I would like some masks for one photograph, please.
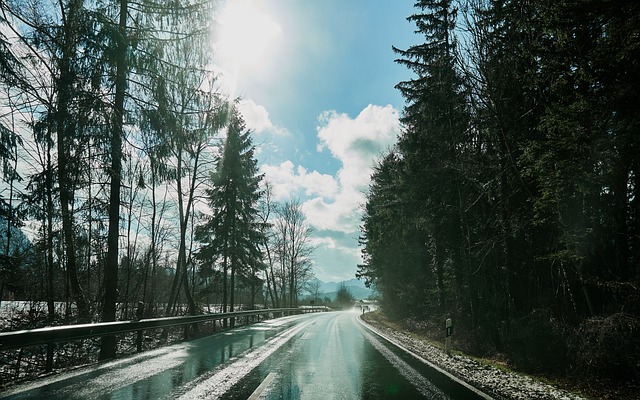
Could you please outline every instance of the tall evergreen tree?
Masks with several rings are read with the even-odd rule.
[[[254,264],[261,263],[259,245],[263,242],[257,207],[261,194],[259,186],[262,176],[258,174],[257,162],[254,157],[254,149],[249,130],[245,130],[245,123],[235,106],[231,113],[221,156],[210,178],[211,188],[206,191],[209,206],[213,214],[206,218],[205,222],[197,227],[196,237],[203,245],[197,257],[204,263],[211,265],[220,259],[223,276],[223,312],[234,311],[235,304],[234,294],[236,286],[236,276],[248,273]]]
[[[424,304],[425,294],[435,292],[435,281],[431,268],[425,268],[423,263],[427,259],[424,235],[419,234],[414,220],[415,216],[406,194],[404,170],[405,166],[403,158],[398,152],[390,152],[384,156],[374,168],[362,220],[360,241],[364,263],[358,266],[357,277],[365,279],[365,284],[374,286],[383,294],[382,303],[389,314],[405,317],[413,313],[424,315],[428,307]]]
[[[22,145],[22,138],[16,133],[15,124],[4,124],[0,117],[0,182],[1,186],[8,185],[7,191],[3,190],[6,188],[0,188],[0,225],[0,237],[5,241],[4,246],[0,247],[0,258],[2,258],[0,265],[0,304],[9,275],[15,275],[19,268],[18,258],[14,252],[12,246],[16,247],[13,238],[14,229],[22,225],[23,221],[19,214],[19,197],[16,183],[22,179],[16,168],[18,160],[18,150]]]
[[[421,0],[414,5],[420,11],[407,19],[416,24],[418,34],[422,36],[423,42],[406,50],[394,49],[401,58],[397,62],[407,67],[416,74],[416,78],[397,84],[398,88],[407,101],[402,118],[404,129],[398,143],[399,150],[403,156],[407,193],[407,201],[415,214],[410,218],[423,244],[422,260],[414,259],[423,268],[432,264],[436,272],[437,299],[425,297],[421,300],[443,313],[448,300],[446,276],[455,273],[460,286],[464,259],[462,233],[463,183],[461,153],[464,149],[468,125],[468,120],[465,94],[457,66],[458,60],[456,39],[454,33],[457,13],[456,2],[449,0]],[[455,271],[447,271],[451,265]]]
[[[32,73],[13,89],[19,89],[32,105],[32,121],[27,122],[33,129],[38,148],[43,154],[29,154],[44,170],[30,177],[30,189],[46,186],[46,190],[34,190],[29,195],[33,215],[38,215],[45,210],[47,225],[53,224],[52,214],[61,215],[64,254],[62,260],[72,296],[77,304],[79,317],[83,320],[91,320],[88,287],[82,288],[81,273],[89,274],[88,268],[83,271],[81,254],[85,252],[82,224],[78,224],[79,214],[87,204],[81,195],[91,183],[86,178],[89,168],[99,169],[101,159],[84,155],[88,146],[106,146],[106,131],[109,107],[105,99],[104,73],[105,25],[95,8],[97,4],[86,5],[83,1],[73,0],[52,4],[44,2],[28,3],[19,0],[2,3],[3,11],[12,18],[12,27],[20,43],[23,65]],[[53,231],[46,229],[48,247],[53,247]],[[52,257],[48,257],[48,267],[52,275]],[[106,150],[88,154],[110,154]],[[39,201],[46,196],[48,201]]]
[[[125,97],[127,76],[128,75],[127,58],[129,43],[127,27],[128,23],[128,0],[120,0],[118,22],[116,33],[116,48],[115,73],[113,79],[115,89],[111,125],[110,146],[111,161],[109,171],[110,171],[109,220],[107,243],[107,251],[104,280],[104,295],[102,311],[102,321],[116,321],[116,307],[118,287],[120,216],[120,204],[122,161],[122,143],[124,132]],[[107,336],[102,339],[99,359],[109,359],[115,357],[116,351],[116,336]]]
[[[546,268],[539,256],[550,239],[543,226],[531,226],[531,220],[534,213],[530,198],[537,191],[535,181],[529,178],[521,161],[527,144],[536,139],[536,129],[543,107],[541,90],[536,89],[533,74],[538,64],[535,50],[539,43],[540,23],[540,2],[494,1],[474,1],[471,47],[468,50],[471,59],[467,68],[467,79],[473,111],[473,152],[471,156],[474,168],[473,206],[468,213],[474,233],[470,247],[471,267],[475,272],[475,279],[469,282],[472,307],[471,326],[484,326],[490,338],[475,337],[478,342],[485,340],[502,349],[508,325],[500,322],[524,315],[528,307],[538,307],[546,302],[533,293],[535,287],[544,286],[545,277],[531,273]]]
[[[536,210],[535,223],[544,224],[554,232],[554,242],[546,249],[545,257],[560,268],[556,273],[559,281],[573,297],[559,299],[573,307],[558,305],[554,311],[559,317],[574,322],[586,316],[594,316],[602,306],[596,299],[606,298],[637,276],[638,249],[634,234],[637,230],[636,173],[639,158],[637,105],[630,99],[640,91],[637,63],[627,61],[638,56],[638,40],[631,27],[639,19],[639,3],[630,1],[615,2],[595,0],[579,1],[543,2],[541,24],[546,32],[536,50],[539,61],[539,70],[531,73],[539,90],[544,90],[544,109],[536,126],[537,140],[529,142],[522,160],[538,188],[533,204]]]

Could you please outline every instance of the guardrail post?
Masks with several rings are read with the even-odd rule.
[[[136,344],[136,348],[137,352],[141,352],[142,350],[142,343],[143,333],[142,329],[137,331]],[[142,319],[144,311],[144,304],[141,300],[138,304],[138,307],[136,311],[136,321],[138,321]]]
[[[451,337],[453,333],[453,327],[452,320],[451,318],[447,318],[445,322],[446,334],[445,342],[445,346],[446,354],[450,356],[451,354]]]
[[[49,343],[46,345],[47,347],[46,361],[45,368],[45,372],[51,372],[53,369],[53,359],[54,355],[55,343]]]

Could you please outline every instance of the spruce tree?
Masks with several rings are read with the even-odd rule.
[[[428,268],[422,268],[421,264],[425,259],[425,243],[417,232],[414,220],[415,214],[407,200],[404,172],[405,165],[401,155],[392,151],[385,155],[374,168],[362,220],[359,242],[363,247],[362,251],[364,263],[358,266],[357,277],[365,280],[365,285],[373,286],[383,294],[382,303],[385,310],[399,317],[404,317],[424,310],[423,294],[434,289],[433,277]]]
[[[223,287],[223,312],[234,311],[235,303],[234,295],[236,284],[236,277],[240,274],[246,274],[260,259],[259,245],[264,239],[258,216],[258,201],[261,195],[260,184],[262,177],[258,172],[257,162],[254,157],[254,148],[249,130],[245,130],[244,120],[235,107],[231,113],[222,151],[215,170],[210,177],[211,188],[206,191],[208,203],[213,215],[206,218],[204,223],[196,228],[196,237],[203,245],[197,256],[202,262],[211,265],[220,259],[222,265]]]
[[[407,19],[415,23],[418,34],[422,36],[422,43],[411,47],[406,50],[394,49],[401,58],[396,61],[413,71],[416,77],[408,81],[401,82],[396,86],[407,100],[402,119],[404,130],[399,140],[398,147],[404,159],[407,202],[414,215],[409,218],[422,245],[421,256],[415,258],[416,268],[433,265],[436,273],[437,298],[430,297],[424,290],[423,301],[443,311],[449,297],[446,276],[452,272],[444,270],[452,265],[458,278],[462,277],[462,265],[461,198],[464,194],[461,158],[467,132],[468,120],[465,95],[457,67],[458,60],[455,34],[457,9],[453,0],[421,0],[414,5],[420,11]]]

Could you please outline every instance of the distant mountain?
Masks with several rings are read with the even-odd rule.
[[[346,287],[356,300],[367,299],[375,293],[373,289],[366,288],[363,281],[354,278],[353,279],[337,282],[324,282],[318,279],[314,279],[309,285],[309,290],[303,293],[302,297],[307,298],[311,296],[311,292],[317,283],[318,287],[318,297],[322,298],[327,297],[334,301],[338,291],[343,284]]]

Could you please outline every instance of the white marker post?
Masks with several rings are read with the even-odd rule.
[[[446,352],[450,357],[451,353],[451,337],[453,333],[453,327],[452,320],[451,318],[447,318],[445,324],[446,328],[445,347]]]

